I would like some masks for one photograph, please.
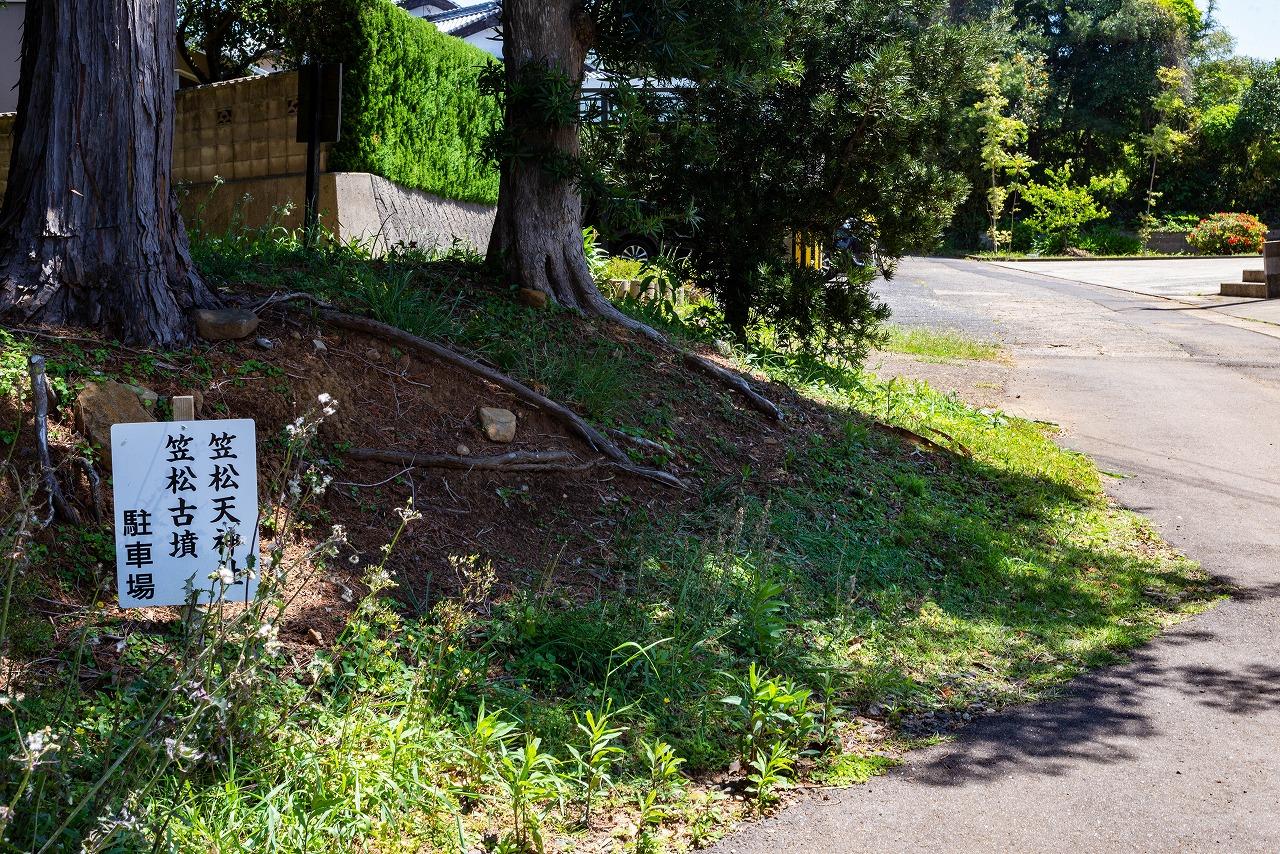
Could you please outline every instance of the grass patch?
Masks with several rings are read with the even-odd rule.
[[[766,445],[760,424],[736,413],[730,397],[660,372],[653,356],[599,334],[567,313],[519,308],[485,281],[472,258],[406,254],[371,262],[349,248],[310,254],[294,246],[197,241],[196,258],[230,283],[248,278],[272,288],[310,290],[477,353],[596,418],[684,444],[708,408],[729,412],[713,443],[741,464],[727,467],[689,452],[699,490],[652,514],[619,485],[614,515],[546,522],[593,538],[602,548],[573,572],[600,582],[587,596],[559,584],[557,558],[526,570],[499,596],[490,556],[461,550],[450,557],[458,596],[392,598],[379,564],[367,567],[368,594],[332,647],[297,657],[274,645],[274,622],[237,624],[235,615],[129,632],[118,615],[89,603],[58,624],[57,666],[24,687],[26,699],[8,705],[16,727],[0,729],[0,757],[17,757],[0,777],[0,802],[15,808],[6,839],[14,849],[123,850],[423,851],[576,849],[612,842],[642,851],[683,850],[718,836],[735,818],[769,808],[808,763],[815,779],[856,783],[890,767],[894,752],[930,735],[919,724],[1042,697],[1212,602],[1217,595],[1203,573],[1164,544],[1140,518],[1109,503],[1091,460],[1056,446],[1047,427],[968,406],[923,384],[891,382],[797,353],[755,348],[738,358],[805,397],[814,417]],[[709,338],[705,308],[628,305],[694,341]],[[10,527],[0,528],[0,577],[16,577],[7,561],[45,556]],[[304,492],[293,512],[306,532],[337,522]],[[895,735],[876,745],[850,738],[857,717],[882,720]],[[317,448],[294,461],[311,485],[339,449]],[[955,452],[918,450],[878,421],[931,437]],[[111,563],[102,540],[79,537],[75,561]],[[29,736],[47,726],[61,746],[36,756]],[[707,779],[733,766],[743,801]],[[953,359],[966,348],[952,341],[929,351]],[[347,555],[317,552],[319,572]],[[534,525],[516,510],[509,523]]]
[[[884,338],[877,348],[883,351],[908,355],[927,361],[941,362],[962,361],[1000,361],[1004,356],[1004,349],[997,343],[978,340],[959,332],[948,330],[935,330],[922,327],[908,327],[896,324],[886,324]]]

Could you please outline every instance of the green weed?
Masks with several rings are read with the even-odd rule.
[[[896,324],[886,324],[883,328],[884,336],[878,344],[878,349],[888,352],[900,353],[931,361],[947,362],[952,361],[998,361],[1004,357],[1004,349],[998,344],[977,339],[963,333],[949,330],[936,330],[920,327],[907,327]]]

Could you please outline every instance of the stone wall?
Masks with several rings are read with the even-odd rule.
[[[305,179],[306,145],[295,142],[298,82],[294,71],[179,90],[176,99],[173,178],[178,187],[184,216],[189,223],[213,232],[240,225],[256,227],[275,222],[291,229],[300,226]],[[485,251],[494,216],[492,207],[443,199],[366,173],[326,173],[321,176],[319,205],[323,222],[343,240],[361,240],[380,253],[398,243],[424,248],[449,246],[455,238]],[[5,190],[14,114],[0,114],[0,194]],[[321,169],[326,167],[327,151],[322,146]]]
[[[1145,243],[1145,248],[1151,251],[1163,254],[1199,254],[1187,241],[1187,233],[1176,231],[1157,231],[1151,233]]]
[[[456,239],[482,252],[486,250],[496,208],[444,199],[402,186],[374,174],[338,172],[321,174],[318,196],[321,223],[343,242],[357,241],[378,255],[397,245],[425,248],[450,246]],[[270,222],[291,229],[301,227],[305,177],[299,174],[186,185],[181,196],[182,213],[190,226],[216,233],[243,225],[254,227]]]

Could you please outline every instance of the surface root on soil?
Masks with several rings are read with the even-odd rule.
[[[567,407],[545,396],[502,372],[484,365],[448,347],[373,319],[338,311],[309,294],[288,294],[262,304],[279,304],[289,300],[306,300],[315,304],[320,317],[332,325],[373,336],[418,353],[424,354],[475,375],[506,391],[525,403],[542,410],[563,423],[595,450],[604,455],[618,469],[677,488],[685,488],[684,482],[672,473],[634,464],[625,451],[600,431]]]

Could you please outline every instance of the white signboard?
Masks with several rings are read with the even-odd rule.
[[[248,601],[256,591],[258,543],[258,502],[255,423],[251,419],[115,424],[111,431],[117,563],[118,599],[121,608],[186,604],[195,590],[197,602],[207,604],[220,598],[226,601]],[[247,577],[252,554],[253,578]]]

